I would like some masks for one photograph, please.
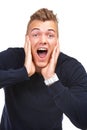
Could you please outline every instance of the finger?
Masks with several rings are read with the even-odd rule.
[[[31,53],[31,45],[29,37],[27,37],[27,47],[28,53]]]
[[[52,57],[56,58],[54,57],[58,54],[59,46],[57,43],[53,51],[52,56]]]
[[[24,48],[26,52],[27,50],[27,41],[28,43],[27,38],[27,34],[25,37],[25,41]]]
[[[26,35],[25,38],[24,49],[26,48]]]
[[[59,43],[58,43],[55,49],[55,60],[57,60],[59,56],[60,52],[60,48]]]
[[[53,52],[52,57],[52,62],[54,59],[54,63],[56,63],[57,62],[60,51],[59,43],[57,44],[56,45]]]
[[[31,53],[31,46],[29,38],[29,36],[26,36],[25,39],[25,47],[26,53]]]

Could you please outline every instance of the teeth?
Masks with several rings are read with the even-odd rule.
[[[46,48],[40,48],[37,50],[46,50]]]

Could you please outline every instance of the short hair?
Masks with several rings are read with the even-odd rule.
[[[32,22],[32,21],[37,20],[43,21],[43,22],[52,20],[53,21],[56,23],[57,23],[57,28],[58,26],[58,22],[57,15],[53,13],[53,11],[46,8],[42,8],[38,10],[30,16],[30,21],[28,22],[26,34],[28,34],[28,30],[30,25]]]

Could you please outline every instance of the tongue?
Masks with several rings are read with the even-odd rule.
[[[44,58],[45,57],[47,53],[45,52],[41,53],[38,54],[40,58]]]

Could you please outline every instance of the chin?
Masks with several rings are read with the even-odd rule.
[[[35,63],[38,68],[43,68],[47,66],[48,62],[38,62],[40,63]]]

